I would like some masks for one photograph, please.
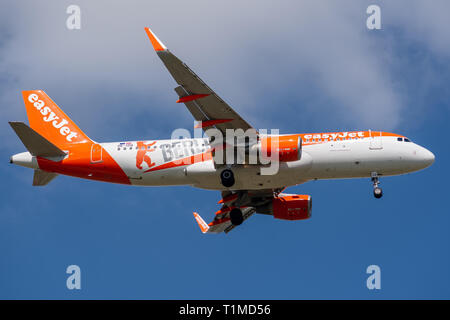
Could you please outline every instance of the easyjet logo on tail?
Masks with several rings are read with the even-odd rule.
[[[59,129],[59,133],[66,138],[67,142],[72,142],[72,139],[77,137],[77,133],[72,131],[68,126],[65,126],[70,123],[65,119],[60,119],[52,110],[49,106],[46,106],[44,102],[40,100],[37,94],[32,93],[28,97],[28,101],[33,104],[36,109],[39,110],[43,117],[42,116],[43,121],[47,122],[51,122],[54,128]]]

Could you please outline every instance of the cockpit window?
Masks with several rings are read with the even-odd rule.
[[[403,138],[399,137],[398,136],[397,141],[403,141]]]
[[[408,138],[404,138],[404,141],[407,142],[411,142]]]

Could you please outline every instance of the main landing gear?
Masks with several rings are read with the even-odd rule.
[[[379,186],[380,182],[379,181],[378,175],[376,172],[372,172],[371,175],[371,179],[373,183],[373,189],[374,197],[378,199],[382,197],[383,193],[381,188]]]
[[[237,226],[243,223],[244,220],[242,212],[239,208],[235,208],[230,211],[230,218],[232,225]]]
[[[235,182],[234,175],[231,169],[224,169],[220,174],[221,181],[222,185],[228,188],[233,186]]]
[[[231,169],[224,169],[220,174],[220,176],[221,182],[223,186],[228,188],[232,187],[235,183],[234,175]],[[230,220],[231,224],[235,226],[241,225],[243,223],[244,219],[242,212],[239,208],[234,208],[229,212]]]

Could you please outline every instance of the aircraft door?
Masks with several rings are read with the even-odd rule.
[[[381,131],[377,132],[378,131],[373,131],[369,130],[370,140],[370,142],[369,149],[374,150],[379,150],[383,148],[382,145],[382,133]]]
[[[102,161],[102,149],[101,145],[97,144],[92,144],[91,149],[91,163],[101,163]]]

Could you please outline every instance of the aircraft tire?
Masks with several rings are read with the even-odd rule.
[[[236,226],[237,226],[243,223],[244,220],[243,215],[241,210],[237,208],[235,208],[230,211],[230,219],[232,224]]]
[[[377,187],[375,189],[374,187],[373,194],[374,192],[374,197],[378,199],[382,197],[383,193],[381,188]]]
[[[220,174],[221,181],[222,185],[228,188],[233,186],[235,182],[234,176],[233,172],[229,169],[224,169]]]

